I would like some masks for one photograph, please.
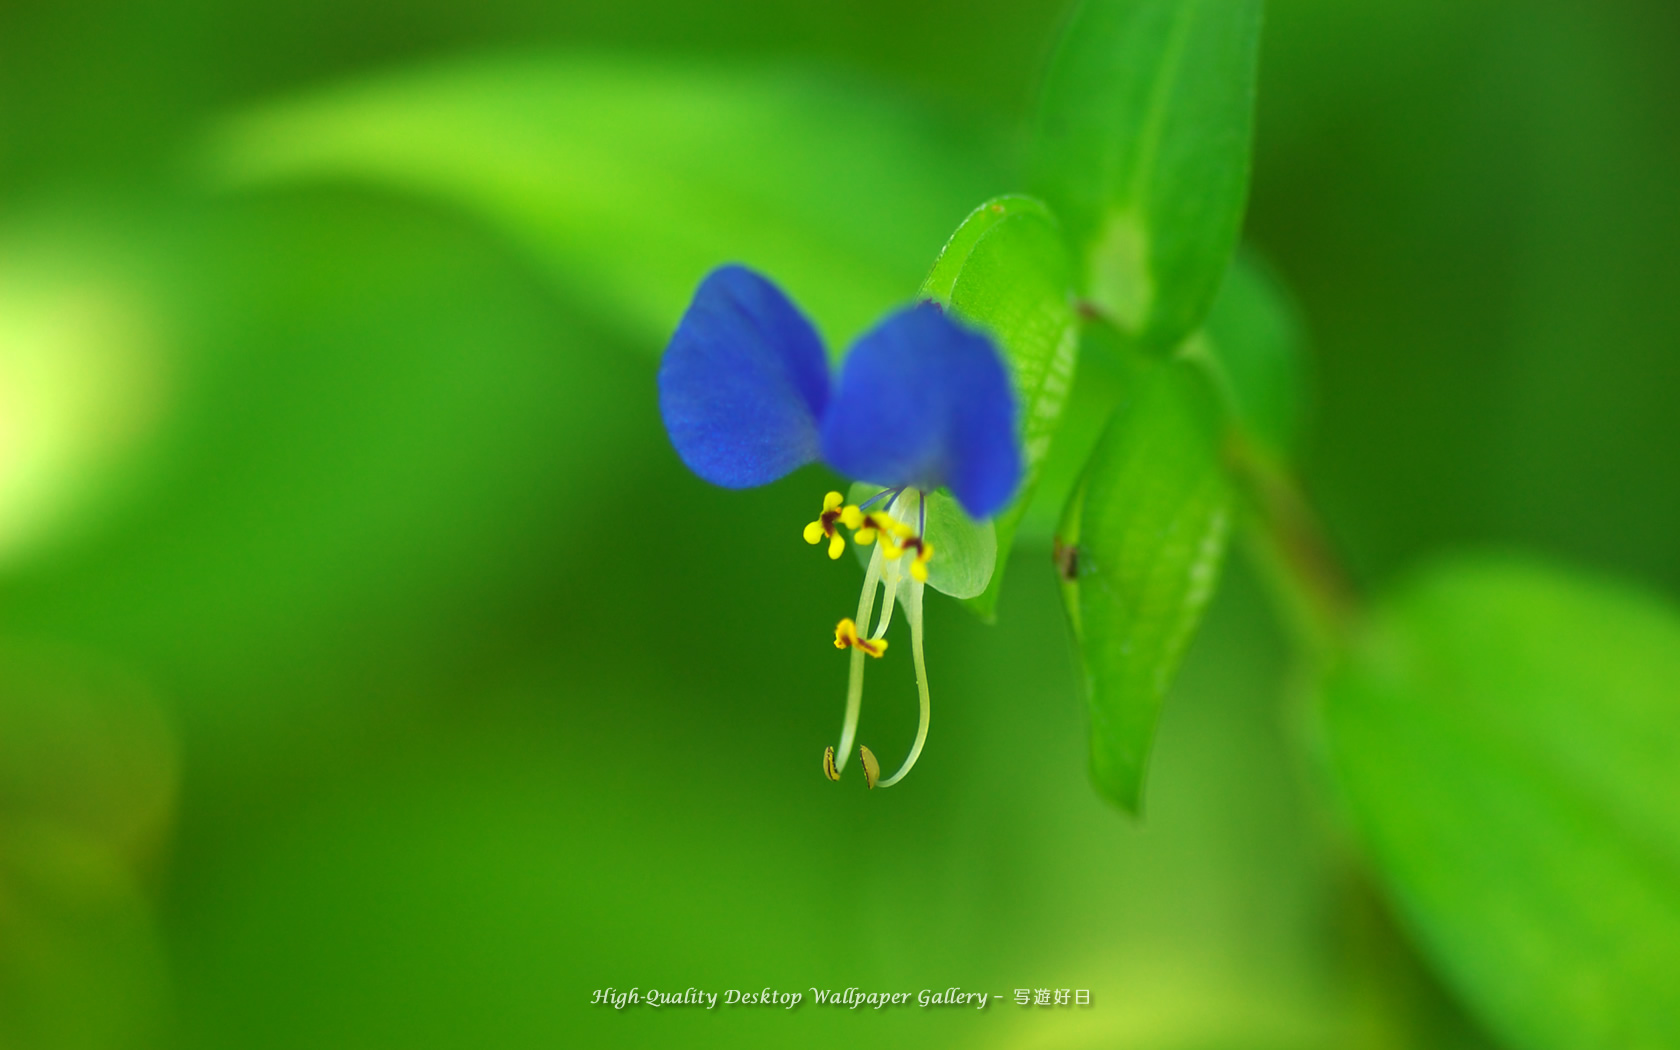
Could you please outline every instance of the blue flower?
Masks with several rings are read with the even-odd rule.
[[[902,769],[880,785],[895,784],[915,762],[927,732],[928,697],[921,641],[921,596],[936,547],[927,533],[927,501],[937,489],[947,489],[970,519],[984,520],[1007,506],[1021,480],[1022,464],[1010,371],[989,337],[955,322],[933,303],[916,304],[891,314],[855,342],[832,381],[822,340],[799,310],[768,278],[735,264],[716,269],[703,280],[664,354],[658,378],[661,413],[672,443],[685,464],[703,479],[728,488],[758,487],[819,459],[844,476],[882,489],[861,505],[846,505],[840,492],[827,493],[819,517],[805,527],[804,538],[813,545],[828,540],[828,555],[836,559],[844,548],[843,526],[860,546],[875,543],[857,619],[842,619],[833,644],[852,651],[852,678],[838,760],[830,747],[823,764],[831,780],[840,778],[857,725],[864,656],[881,657],[895,601],[903,604],[910,627],[923,715],[916,742]],[[868,748],[859,748],[867,783],[875,787],[879,769]],[[879,622],[870,632],[877,584],[887,591]]]
[[[732,489],[763,485],[819,458],[842,475],[890,488],[948,489],[973,519],[984,519],[1005,507],[1022,473],[1008,370],[990,339],[951,320],[935,304],[923,303],[893,313],[853,344],[832,390],[823,344],[811,324],[771,281],[742,266],[724,266],[702,281],[664,356],[659,375],[660,408],[672,442],[684,462],[701,478]]]

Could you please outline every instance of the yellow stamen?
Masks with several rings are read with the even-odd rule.
[[[841,522],[853,530],[852,542],[865,546],[873,544],[879,536],[883,538],[883,549],[889,559],[897,557],[898,542],[911,535],[914,531],[895,519],[883,509],[865,513],[857,506],[847,506],[842,513]]]
[[[882,510],[862,515],[859,529],[854,532],[853,541],[866,545],[880,539],[883,554],[887,560],[895,560],[903,554],[902,542],[913,534],[913,530]]]
[[[836,528],[836,523],[847,524],[849,519],[854,521],[859,513],[855,507],[843,507],[844,497],[838,491],[831,491],[824,496],[822,512],[818,519],[806,525],[802,534],[807,544],[818,545],[826,536],[829,541],[828,552],[830,559],[838,559],[843,551],[845,540]]]
[[[927,564],[932,558],[934,551],[933,546],[923,541],[913,541],[918,549],[910,568],[911,575],[919,582],[925,583],[928,578],[928,571]]]
[[[856,740],[866,653],[878,657],[887,645],[884,636],[891,621],[893,608],[900,603],[909,621],[920,710],[916,738],[900,768],[890,777],[881,780],[879,763],[867,747],[859,745],[858,752],[868,787],[891,787],[903,779],[915,765],[927,740],[930,704],[922,641],[922,597],[934,548],[923,537],[879,511],[876,515],[859,515],[853,538],[861,544],[866,529],[871,539],[879,537],[880,547],[869,560],[857,617],[866,627],[873,622],[877,585],[886,582],[885,608],[870,638],[859,638],[857,622],[844,618],[835,629],[835,647],[859,650],[851,655],[846,710],[838,750],[825,755],[825,773],[832,766],[836,778]],[[882,574],[887,560],[896,559],[914,550],[908,568],[915,584],[903,585],[903,566]],[[892,503],[893,510],[901,507],[903,500]]]
[[[838,781],[840,778],[840,773],[835,764],[835,750],[833,746],[829,746],[825,751],[823,761],[825,774],[831,781]]]
[[[870,639],[859,636],[855,622],[850,618],[843,618],[836,626],[834,644],[837,649],[856,648],[873,657],[881,657],[888,646],[886,639]]]

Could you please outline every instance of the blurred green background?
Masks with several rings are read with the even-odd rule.
[[[1141,825],[1105,805],[1086,782],[1084,714],[1045,548],[1021,547],[993,629],[940,598],[928,603],[933,735],[915,776],[885,796],[817,773],[841,714],[845,669],[825,640],[859,583],[797,540],[828,479],[814,470],[748,495],[713,491],[684,471],[664,440],[652,394],[657,353],[697,277],[725,257],[764,263],[841,339],[913,292],[946,234],[984,197],[1018,188],[1035,86],[1065,3],[454,3],[10,2],[0,8],[0,1046],[839,1046],[892,1037],[917,1045],[1182,1048],[1479,1045],[1480,1038],[1395,936],[1301,763],[1286,646],[1245,566],[1235,564],[1169,702]],[[1680,591],[1680,261],[1680,8],[1653,0],[1274,0],[1265,33],[1249,239],[1290,285],[1313,340],[1314,420],[1303,457],[1305,480],[1360,582],[1375,585],[1443,546],[1515,544]],[[1091,1009],[624,1011],[589,1006],[594,988],[815,986],[1092,989]],[[915,726],[908,670],[872,672],[862,737],[894,767]]]

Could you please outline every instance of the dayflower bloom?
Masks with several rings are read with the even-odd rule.
[[[665,352],[658,377],[662,418],[679,456],[700,478],[729,488],[763,485],[818,459],[843,475],[881,489],[860,505],[848,505],[839,491],[826,494],[819,516],[804,527],[804,539],[837,559],[844,548],[843,527],[858,545],[873,544],[857,616],[839,621],[833,645],[851,651],[851,671],[842,741],[824,755],[825,773],[838,780],[855,737],[861,702],[864,656],[882,658],[894,607],[902,603],[909,624],[922,711],[917,738],[901,769],[879,785],[892,786],[912,768],[925,742],[930,711],[921,633],[921,595],[938,560],[927,533],[927,503],[937,489],[947,490],[970,519],[980,521],[1003,509],[1015,492],[1022,470],[1009,370],[989,337],[956,323],[934,304],[923,303],[894,312],[854,343],[832,385],[826,353],[813,325],[771,281],[742,266],[724,266],[704,278]],[[859,748],[868,784],[874,787],[879,770],[867,748]],[[881,616],[871,631],[877,585],[887,590]]]

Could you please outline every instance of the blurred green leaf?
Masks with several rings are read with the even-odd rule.
[[[1079,490],[1068,505],[1061,532],[1064,546],[1057,551],[1064,601],[1079,647],[1091,714],[1092,775],[1102,792],[1132,813],[1141,813],[1143,781],[1162,701],[1217,582],[1229,532],[1230,494],[1218,454],[1222,420],[1217,402],[1200,373],[1187,363],[1174,361],[1160,367],[1132,404],[1116,415],[1099,441]]]
[[[1060,216],[1083,260],[1085,294],[1110,318],[1143,343],[1164,351],[1198,327],[1215,297],[1239,233],[1248,180],[1261,9],[1261,0],[1087,0],[1073,19],[1049,73],[1041,111],[1037,180],[1038,190]]]
[[[1490,1027],[1512,1046],[1533,1050],[1680,1046],[1680,705],[1680,618],[1673,608],[1619,586],[1531,561],[1483,558],[1439,564],[1387,601],[1325,692],[1329,754],[1355,824],[1393,898],[1441,972]]]
[[[78,1050],[121,1050],[158,1046],[168,1009],[166,962],[149,903],[126,864],[107,845],[60,824],[7,815],[0,823],[0,1045],[21,1050],[74,1047]]]
[[[136,876],[157,859],[171,823],[177,781],[175,740],[150,692],[93,652],[9,641],[0,646],[0,1044],[9,1048],[73,1047],[95,1049],[153,1046],[166,1006],[165,964],[151,909]]]
[[[1014,502],[994,518],[998,564],[985,590],[970,601],[970,607],[985,619],[994,619],[1006,561],[1017,524],[1031,502],[1040,465],[1049,451],[1073,383],[1078,334],[1070,261],[1060,226],[1041,202],[1025,196],[1004,196],[977,207],[952,236],[922,287],[922,295],[950,308],[955,315],[988,331],[999,343],[1011,368],[1018,401],[1025,473]]]
[[[64,827],[129,861],[143,862],[155,853],[171,822],[177,783],[177,757],[174,737],[151,691],[92,652],[9,641],[0,645],[0,823],[14,822],[22,815]]]
[[[928,563],[928,586],[957,599],[971,599],[985,592],[1000,564],[994,522],[975,522],[966,515],[954,499],[942,489],[927,495],[925,535],[935,553]],[[900,520],[914,526],[920,524],[921,498],[917,490],[907,490],[893,505],[892,514]],[[852,484],[847,499],[848,503],[861,505],[883,490],[880,486],[861,483]],[[859,562],[866,568],[874,547],[853,543],[852,548]]]
[[[1186,352],[1207,358],[1232,414],[1247,435],[1276,456],[1285,457],[1298,446],[1305,404],[1304,339],[1301,323],[1277,278],[1250,254],[1240,253],[1228,271],[1224,284],[1201,331],[1191,339]]]
[[[836,348],[911,294],[948,230],[1001,181],[990,155],[950,129],[857,86],[796,75],[569,56],[482,59],[349,84],[251,112],[226,123],[210,142],[211,169],[226,185],[248,187],[303,180],[348,179],[425,195],[467,208],[517,238],[570,289],[654,347],[663,344],[700,278],[719,263],[740,261],[773,275],[822,325]]]

